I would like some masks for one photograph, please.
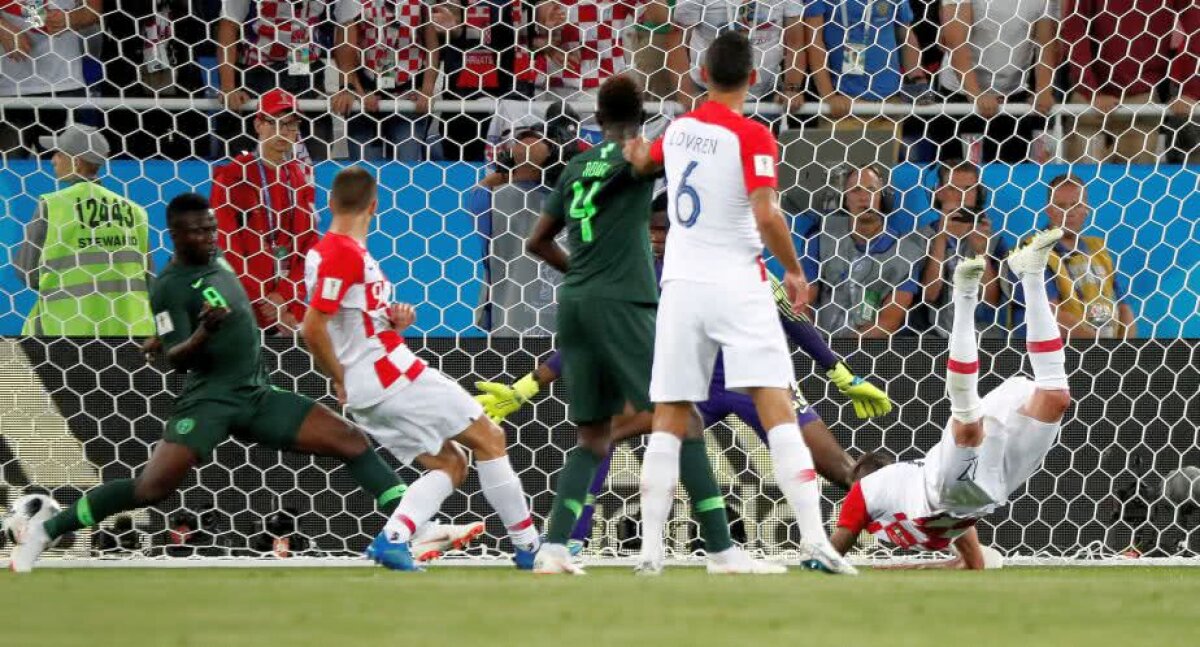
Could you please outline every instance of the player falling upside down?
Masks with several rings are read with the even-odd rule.
[[[821,334],[806,317],[794,313],[782,287],[774,277],[770,276],[780,320],[788,337],[817,363],[839,390],[852,401],[858,418],[869,418],[885,415],[893,408],[885,392],[855,376],[831,350]],[[817,474],[849,490],[854,462],[839,444],[820,417],[796,391],[796,417],[805,441],[812,450]],[[562,374],[562,355],[556,352],[533,372],[512,385],[484,382],[475,384],[482,394],[476,397],[494,421],[500,423]],[[750,396],[726,388],[722,356],[718,353],[707,400],[697,405],[705,429],[732,415],[742,419],[765,444],[766,434]],[[593,480],[581,514],[572,532],[569,547],[573,554],[579,552],[590,535],[595,499],[604,487],[610,467],[611,453],[600,466]],[[666,193],[660,193],[653,202],[650,234],[656,268],[660,273],[668,222]],[[612,444],[652,431],[652,416],[648,411],[615,416],[612,423]],[[695,438],[684,443],[703,441]]]
[[[716,354],[723,353],[727,387],[748,392],[767,434],[776,480],[793,508],[807,553],[825,570],[843,575],[857,572],[831,546],[823,526],[813,457],[798,427],[792,405],[793,366],[761,255],[764,242],[786,271],[781,282],[796,313],[802,308],[807,288],[789,229],[777,202],[777,143],[767,127],[740,115],[755,75],[752,45],[744,35],[729,30],[715,39],[706,52],[702,73],[709,88],[708,102],[674,121],[652,146],[642,140],[626,143],[625,154],[637,172],[647,174],[666,169],[670,214],[674,221],[666,244],[651,388],[655,408],[652,432],[643,463],[641,489],[644,536],[638,571],[649,574],[661,572],[663,559],[663,528],[670,511],[679,474],[680,446],[696,404],[707,400]],[[567,352],[564,366],[569,369],[574,358]]]
[[[330,377],[338,399],[375,440],[406,464],[416,463],[428,471],[412,484],[390,520],[368,548],[367,556],[390,569],[416,570],[410,543],[466,476],[468,465],[460,444],[472,449],[484,496],[500,517],[515,548],[517,567],[531,569],[539,541],[522,487],[507,457],[505,433],[485,415],[481,406],[458,385],[420,359],[405,345],[401,332],[416,319],[412,306],[390,304],[392,286],[364,245],[378,206],[376,179],[363,168],[353,167],[340,171],[334,179],[329,202],[333,218],[329,231],[306,257],[305,280],[311,303],[303,321],[302,334],[319,367]]]
[[[650,207],[654,176],[635,174],[622,155],[622,143],[636,135],[643,115],[640,89],[630,78],[615,75],[600,87],[597,118],[604,130],[605,142],[571,159],[543,207],[543,213],[527,244],[529,251],[566,275],[559,291],[558,336],[564,355],[570,419],[579,426],[579,445],[569,453],[559,475],[545,543],[537,557],[535,572],[547,574],[583,574],[582,569],[571,563],[566,545],[598,467],[611,451],[612,418],[627,409],[647,410],[658,294],[649,240]],[[680,458],[683,483],[697,505],[697,518],[710,551],[709,572],[748,573],[777,568],[752,559],[733,543],[718,485],[697,427],[698,442],[690,444]],[[565,227],[571,251],[569,256],[554,240]]]
[[[954,274],[954,313],[946,380],[952,415],[940,442],[931,450],[924,460],[883,466],[871,453],[859,460],[858,479],[847,495],[832,542],[841,553],[850,550],[864,528],[886,543],[900,547],[941,551],[953,546],[959,557],[937,567],[984,569],[985,556],[974,527],[977,520],[1007,503],[1008,499],[1040,466],[1056,439],[1070,401],[1061,335],[1046,294],[1044,272],[1050,252],[1063,233],[1057,229],[1036,234],[1028,244],[1009,255],[1008,266],[1019,278],[1027,296],[1028,352],[1035,379],[1012,376],[980,400],[977,390],[978,360],[974,315],[985,265],[981,257],[960,262]]]
[[[167,225],[175,250],[172,260],[153,283],[150,298],[158,335],[143,346],[148,360],[162,350],[172,367],[188,374],[164,434],[136,478],[113,480],[88,491],[79,501],[41,525],[31,524],[12,553],[11,569],[20,572],[29,571],[43,551],[56,538],[73,531],[95,525],[110,515],[160,502],[173,493],[195,466],[208,459],[214,448],[230,435],[270,447],[341,459],[359,486],[371,494],[385,511],[395,507],[407,488],[372,448],[366,436],[350,422],[304,396],[272,387],[261,363],[260,332],[246,292],[216,247],[217,224],[206,197],[187,192],[172,199],[167,208]]]

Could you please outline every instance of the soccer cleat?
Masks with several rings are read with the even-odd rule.
[[[581,540],[573,539],[568,541],[567,547],[569,554],[572,558],[578,558],[585,547],[585,543]]]
[[[532,570],[535,574],[546,575],[564,574],[569,575],[586,575],[582,567],[572,563],[566,546],[559,544],[543,544],[534,559]]]
[[[857,576],[859,571],[852,565],[827,542],[818,545],[809,544],[804,549],[809,557],[802,562],[802,567],[808,570],[820,571],[828,574]]]
[[[368,547],[365,554],[367,558],[382,566],[391,570],[406,571],[423,571],[421,567],[416,564],[409,546],[407,542],[396,542],[390,541],[385,532],[381,531]]]
[[[33,570],[33,566],[43,553],[51,545],[51,539],[44,529],[43,522],[28,523],[19,536],[15,537],[16,543],[11,553],[10,568],[14,573],[27,573]]]
[[[1007,261],[1010,270],[1019,277],[1028,274],[1039,274],[1043,273],[1047,265],[1049,257],[1055,245],[1063,236],[1062,228],[1056,228],[1034,234],[1027,243],[1021,246],[1009,254]]]
[[[960,261],[954,271],[953,278],[953,284],[956,291],[971,294],[977,294],[979,286],[986,269],[986,260],[982,257],[967,258]]]
[[[713,575],[774,575],[785,574],[787,570],[786,566],[753,558],[741,548],[736,546],[708,557],[707,572]]]
[[[460,525],[448,524],[441,524],[435,521],[425,525],[413,537],[411,541],[411,551],[417,562],[426,562],[439,558],[446,552],[452,550],[464,550],[485,531],[485,524],[481,522]]]

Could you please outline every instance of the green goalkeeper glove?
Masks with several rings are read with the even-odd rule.
[[[843,362],[838,362],[833,369],[829,370],[826,375],[842,394],[851,400],[858,418],[865,419],[877,417],[885,415],[891,411],[893,406],[887,394],[874,385],[854,375]]]
[[[476,401],[482,405],[489,418],[498,424],[510,415],[518,410],[531,398],[539,393],[540,387],[532,372],[510,386],[494,382],[476,382],[475,387],[481,393],[475,396]]]

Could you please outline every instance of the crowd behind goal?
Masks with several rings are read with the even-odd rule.
[[[0,332],[11,339],[9,366],[29,366],[42,385],[58,360],[16,344],[48,339],[147,338],[163,332],[148,296],[172,249],[165,232],[165,207],[175,193],[194,189],[212,204],[218,245],[245,292],[274,362],[305,344],[301,331],[312,298],[304,261],[330,227],[329,198],[334,170],[354,163],[379,171],[381,217],[366,246],[419,309],[410,334],[485,340],[470,356],[490,352],[489,339],[553,338],[559,277],[534,264],[520,246],[571,160],[606,144],[596,107],[602,85],[619,76],[635,81],[645,103],[639,133],[652,141],[720,91],[701,70],[705,51],[727,31],[747,35],[755,53],[744,113],[779,140],[778,191],[809,291],[796,315],[812,323],[856,370],[924,424],[919,434],[896,416],[863,422],[814,396],[838,440],[856,457],[881,445],[902,461],[923,455],[945,415],[932,409],[923,381],[938,373],[955,323],[954,277],[965,258],[981,261],[981,297],[971,319],[986,351],[1002,358],[1028,338],[1026,287],[1002,260],[1021,245],[1058,231],[1042,281],[1057,326],[1088,370],[1145,374],[1172,366],[1200,330],[1196,317],[1200,135],[1195,105],[1200,95],[1200,8],[1183,0],[794,0],[634,2],[361,0],[141,2],[122,0],[0,0],[0,148],[6,207],[2,243],[10,257]],[[1189,393],[1187,368],[1160,394],[1148,378],[1120,397],[1135,403],[1114,412],[1103,403],[1104,386],[1088,383],[1065,429],[1080,431],[1029,504],[1061,502],[1065,509],[1043,541],[1024,537],[1040,520],[1005,518],[1017,527],[1019,553],[1191,556],[1199,547],[1200,448],[1173,433],[1195,417],[1176,401]],[[212,553],[304,553],[312,543],[297,521],[313,508],[258,503],[252,525],[224,522],[233,543]],[[123,541],[161,555],[202,531],[204,514],[232,515],[210,500],[208,513],[185,505],[140,525],[158,538],[146,541],[129,518],[89,539],[93,555],[122,550]],[[49,442],[8,424],[0,456],[7,504],[28,487],[79,492],[60,465],[46,473],[28,458]],[[483,398],[510,398],[517,409],[542,391],[505,360],[490,374],[469,359],[440,369],[459,382],[486,381]],[[640,545],[641,512],[623,492],[618,519],[598,530],[603,545],[625,555]],[[561,457],[512,460],[534,496],[533,514],[549,516],[554,470]],[[509,442],[525,451],[522,425],[554,426],[538,410],[509,427]],[[94,456],[94,443],[69,420],[82,462],[127,462]],[[1120,421],[1143,421],[1149,438],[1130,442]],[[835,479],[823,484],[828,514],[844,493]],[[726,445],[744,446],[749,429],[732,421]],[[635,473],[641,449],[613,458]],[[388,184],[389,169],[410,168],[402,186]],[[1155,397],[1165,404],[1158,417],[1139,410]],[[451,212],[468,215],[466,229],[450,230]],[[299,390],[316,398],[327,394],[309,379]],[[434,363],[462,350],[422,351]],[[1145,366],[1148,347],[1163,355],[1158,367]],[[100,425],[134,426],[123,412]],[[467,163],[469,182],[448,179]],[[296,548],[279,550],[280,537],[294,537]],[[417,224],[432,212],[448,224]],[[754,475],[759,497],[771,476]],[[66,225],[94,231],[75,240]],[[287,379],[316,375],[310,364]],[[472,503],[450,517],[472,517]]]

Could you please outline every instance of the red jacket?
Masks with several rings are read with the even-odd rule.
[[[1067,47],[1073,88],[1089,99],[1097,92],[1108,95],[1145,94],[1167,77],[1183,85],[1183,94],[1192,99],[1200,99],[1200,80],[1197,76],[1197,62],[1200,57],[1200,6],[1193,0],[1066,0],[1061,35]],[[1177,51],[1173,50],[1171,34],[1176,29],[1176,15],[1183,42]]]
[[[256,304],[274,291],[284,299],[289,311],[300,321],[305,311],[304,269],[306,252],[319,240],[314,214],[315,192],[307,167],[300,161],[290,161],[279,167],[278,180],[276,170],[265,164],[260,164],[255,154],[244,152],[228,164],[218,167],[214,173],[211,200],[218,223],[218,243],[225,253],[225,257],[239,276],[252,304]],[[264,176],[270,188],[269,201],[263,191]],[[266,323],[260,318],[260,327]]]

